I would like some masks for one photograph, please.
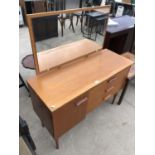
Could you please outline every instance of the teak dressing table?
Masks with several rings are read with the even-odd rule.
[[[107,49],[103,50],[101,46],[91,40],[85,39],[65,45],[39,53],[34,52],[36,49],[34,42],[34,37],[32,33],[31,23],[30,18],[28,18],[29,24],[29,28],[31,39],[32,46],[36,68],[37,75],[32,78],[28,80],[28,85],[31,96],[34,111],[35,111],[41,121],[43,126],[46,127],[50,134],[54,137],[56,144],[56,148],[59,148],[59,144],[58,139],[66,132],[74,126],[85,118],[87,114],[93,110],[106,100],[117,93],[125,84],[126,78],[130,68],[133,63],[132,61]],[[101,8],[105,8],[106,11],[110,11],[110,6],[103,6],[101,7],[87,8],[86,10],[93,10]],[[63,12],[70,12],[74,10],[66,10]],[[83,8],[79,9],[75,11],[84,10]],[[39,16],[39,14],[33,16]],[[48,15],[52,13],[47,13]],[[63,51],[63,55],[61,54]]]
[[[82,57],[73,61],[68,64],[66,63],[59,68],[45,72],[36,76],[28,81],[28,84],[32,100],[34,110],[39,117],[42,123],[48,130],[54,138],[56,143],[58,149],[58,138],[79,122],[85,118],[86,114],[94,109],[104,101],[114,95],[123,87],[129,70],[133,62],[107,49],[102,50],[102,49],[98,51]]]

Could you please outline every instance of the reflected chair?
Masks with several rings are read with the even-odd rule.
[[[82,12],[77,12],[79,13],[75,13],[74,12],[73,17],[75,16],[77,18],[76,23],[76,27],[78,24],[80,18],[80,22],[82,22]]]
[[[63,28],[65,28],[65,21],[69,19],[70,21],[69,29],[71,26],[73,31],[75,34],[75,31],[73,23],[73,14],[60,14],[58,17],[59,23],[60,21],[61,29],[61,33],[62,37],[64,33],[63,31]]]

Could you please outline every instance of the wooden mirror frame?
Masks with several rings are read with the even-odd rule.
[[[35,18],[46,17],[54,15],[65,14],[80,12],[85,11],[99,11],[99,9],[103,9],[104,11],[102,12],[106,13],[110,13],[111,6],[109,5],[104,5],[104,6],[88,7],[81,8],[75,9],[62,10],[58,11],[45,12],[32,14],[27,14],[27,18],[28,26],[30,37],[32,50],[34,58],[34,62],[36,70],[36,74],[39,74],[40,73],[39,68],[38,60],[37,55],[37,50],[35,42],[35,38],[33,30],[32,20]],[[100,11],[101,13],[101,10]]]

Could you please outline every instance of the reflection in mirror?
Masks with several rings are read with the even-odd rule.
[[[33,22],[33,27],[35,38],[37,50],[37,52],[40,52],[46,50],[62,45],[76,41],[86,38],[92,40],[96,42],[102,46],[103,44],[104,37],[108,15],[107,13],[103,13],[98,10],[99,11],[92,11],[80,12],[69,14],[65,14],[55,15],[47,17],[42,17],[33,19],[32,24]]]
[[[77,9],[58,11],[52,11],[55,13],[49,16],[48,13],[39,14],[34,18],[32,15],[32,28],[35,45],[39,71],[40,72],[47,70],[55,66],[57,66],[68,61],[84,55],[98,50],[102,48],[104,40],[110,8],[110,6],[104,8],[102,5],[102,8],[98,7],[87,8]],[[35,54],[34,49],[33,52]],[[61,58],[62,56],[63,54],[63,58]]]

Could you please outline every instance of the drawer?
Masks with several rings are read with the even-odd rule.
[[[54,134],[55,137],[59,137],[60,136],[74,126],[79,122],[85,118],[86,114],[86,108],[88,100],[88,98],[86,94],[84,94],[79,97],[68,103],[62,107],[53,112],[52,116],[53,116]]]
[[[104,100],[106,100],[117,93],[120,89],[124,86],[127,75],[129,71],[129,68],[126,69],[118,73],[114,76],[106,81],[105,97]]]
[[[125,69],[122,71],[116,74],[107,80],[107,86],[106,87],[108,88],[112,86],[116,86],[119,85],[123,80],[124,82],[124,78],[125,80],[129,71],[129,68],[128,68],[126,69]]]

